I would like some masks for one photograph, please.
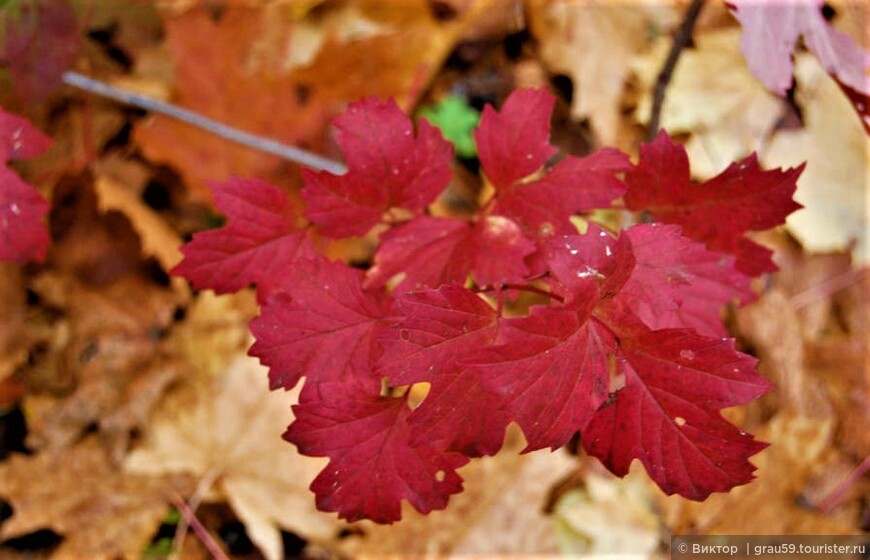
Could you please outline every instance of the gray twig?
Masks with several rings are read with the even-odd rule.
[[[91,93],[112,99],[121,103],[168,116],[192,125],[245,146],[278,156],[314,169],[329,171],[336,174],[346,173],[346,167],[341,163],[296,147],[290,146],[237,129],[196,113],[165,102],[131,92],[115,87],[73,71],[66,71],[63,76],[64,83]]]

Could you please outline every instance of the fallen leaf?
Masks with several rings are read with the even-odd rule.
[[[870,214],[866,201],[870,190],[870,143],[864,132],[861,122],[836,84],[812,56],[803,55],[796,58],[795,72],[797,84],[796,101],[803,111],[804,130],[782,130],[776,133],[767,148],[763,150],[762,161],[767,165],[782,165],[807,161],[806,170],[799,180],[795,199],[805,207],[787,218],[788,228],[809,252],[851,251],[855,264],[862,265],[870,264],[870,242],[867,237],[867,225]]]
[[[635,471],[621,479],[590,469],[583,478],[583,487],[568,491],[560,498],[555,507],[554,514],[562,553],[573,555],[614,555],[623,554],[638,558],[646,558],[658,548],[662,523],[653,508],[652,494],[648,480]]]
[[[204,497],[208,501],[226,499],[246,527],[252,540],[269,560],[283,559],[280,526],[312,542],[328,543],[342,526],[332,516],[316,511],[308,486],[323,465],[323,461],[300,456],[294,447],[282,442],[280,437],[288,419],[290,407],[299,392],[269,392],[266,371],[252,358],[237,354],[221,374],[215,375],[198,386],[189,384],[167,397],[149,425],[143,444],[129,455],[125,465],[128,472],[142,474],[187,473],[199,479],[209,489]]]
[[[541,57],[552,72],[569,75],[574,86],[571,113],[573,119],[588,119],[601,145],[613,145],[617,138],[620,125],[622,97],[630,71],[630,61],[649,47],[652,35],[651,28],[659,31],[677,16],[677,11],[671,2],[641,2],[629,4],[609,3],[598,0],[537,0],[530,3],[530,30],[541,43]]]
[[[191,485],[182,477],[156,477],[125,474],[113,467],[96,437],[89,437],[60,453],[42,452],[30,456],[14,455],[0,466],[0,493],[9,501],[14,513],[0,528],[0,539],[5,540],[43,529],[50,529],[65,537],[51,558],[62,559],[138,559],[156,532],[167,512],[172,493],[185,491]]]
[[[693,175],[700,179],[707,179],[720,172],[730,163],[762,148],[780,117],[783,105],[779,99],[753,78],[739,49],[740,29],[730,28],[694,35],[694,48],[683,50],[665,94],[660,120],[661,127],[673,134],[688,133],[692,135],[685,145],[691,161]],[[644,55],[636,60],[633,67],[644,93],[634,114],[641,123],[649,122],[652,103],[652,92],[664,61],[671,47],[670,38],[662,38]]]
[[[19,266],[13,263],[0,262],[0,318],[0,378],[0,382],[14,372],[16,368],[26,361],[30,347],[34,341],[28,332],[25,325],[26,311],[26,301],[23,277]]]

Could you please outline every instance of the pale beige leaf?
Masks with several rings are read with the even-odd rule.
[[[790,215],[787,221],[788,227],[806,249],[814,252],[851,251],[854,262],[865,265],[870,263],[870,247],[867,236],[869,214],[868,195],[870,188],[870,143],[852,106],[836,84],[820,66],[814,57],[805,55],[797,57],[795,69],[797,87],[796,100],[803,112],[804,130],[779,130],[762,156],[762,163],[767,166],[792,166],[807,161],[807,166],[798,182],[798,188],[795,198],[806,207]]]
[[[279,527],[286,528],[313,542],[325,542],[334,536],[340,525],[333,516],[316,511],[308,486],[326,461],[299,456],[294,446],[281,440],[281,433],[292,419],[290,408],[296,397],[296,392],[269,392],[266,371],[255,359],[240,355],[233,360],[222,374],[213,376],[208,384],[197,386],[196,394],[174,395],[157,414],[143,446],[133,451],[126,462],[126,469],[133,473],[152,473],[183,472],[214,481],[207,500],[227,499],[245,525],[250,536],[269,560],[277,560],[282,557]]]

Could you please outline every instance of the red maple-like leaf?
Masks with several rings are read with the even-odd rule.
[[[745,31],[741,43],[741,49],[753,74],[775,93],[783,96],[792,84],[794,68],[791,58],[799,37],[831,76],[846,90],[851,90],[850,99],[861,117],[865,127],[870,133],[870,110],[862,99],[870,95],[870,83],[865,72],[870,66],[870,54],[847,35],[837,30],[826,21],[821,11],[826,0],[782,0],[775,2],[756,0],[731,0],[726,3]]]
[[[75,12],[71,4],[65,0],[37,0],[33,2],[24,2],[19,6],[9,7],[2,15],[0,26],[5,29],[5,46],[6,60],[14,89],[22,99],[31,102],[41,101],[61,85],[63,73],[69,68],[81,47],[82,39]]]
[[[194,234],[192,241],[181,248],[185,259],[172,269],[171,273],[188,279],[197,289],[211,289],[220,294],[235,292],[251,284],[256,284],[260,302],[264,301],[284,283],[289,282],[296,270],[295,263],[316,256],[309,237],[297,228],[298,211],[294,209],[285,193],[278,187],[257,179],[232,178],[224,182],[210,184],[216,206],[228,217],[228,224],[218,229]]]
[[[669,329],[650,331],[623,316],[618,332],[620,351],[616,361],[625,377],[625,386],[614,395],[614,400],[597,411],[581,436],[584,448],[620,477],[626,474],[633,459],[639,459],[653,479],[668,494],[678,493],[688,499],[703,500],[712,492],[726,491],[752,480],[754,467],[747,459],[767,446],[734,427],[720,415],[719,410],[748,402],[770,389],[770,384],[754,372],[755,359],[734,351],[732,340],[702,336],[689,329]]]
[[[563,287],[569,287],[589,276],[599,276],[607,279],[602,289],[605,296],[610,296],[609,305],[631,309],[650,329],[675,328],[693,328],[703,335],[722,336],[726,334],[719,312],[730,301],[745,303],[755,298],[749,287],[749,277],[734,268],[735,260],[733,256],[707,250],[703,244],[681,235],[679,225],[641,224],[623,230],[618,240],[592,224],[587,235],[556,238],[551,242],[550,268]]]
[[[26,183],[11,169],[6,165],[9,160],[29,158],[37,156],[47,150],[51,143],[50,139],[24,119],[0,109],[0,259],[23,263],[30,260],[41,261],[45,258],[50,241],[49,235],[43,221],[50,205],[34,187]]]
[[[393,313],[402,319],[381,332],[380,341],[383,352],[377,363],[377,374],[389,377],[392,386],[424,382],[432,384],[425,399],[411,414],[409,422],[414,429],[413,443],[429,441],[469,456],[492,455],[500,449],[508,422],[500,396],[485,388],[475,370],[463,367],[462,363],[494,340],[498,332],[498,316],[495,310],[471,290],[456,285],[443,285],[439,289],[401,295],[396,302]]]
[[[662,130],[653,142],[642,146],[638,165],[626,175],[628,190],[624,198],[627,208],[636,211],[649,211],[656,220],[680,225],[684,235],[704,243],[709,249],[737,256],[737,270],[752,276],[776,270],[769,252],[744,236],[745,232],[768,229],[784,223],[787,215],[802,207],[791,198],[796,190],[796,181],[805,166],[784,170],[777,169],[767,171],[761,170],[754,154],[730,166],[719,175],[703,183],[696,184],[691,181],[688,158],[683,147],[676,144]]]
[[[364,234],[381,220],[382,214],[391,207],[399,207],[416,212],[433,202],[450,180],[450,168],[453,152],[452,144],[444,140],[439,130],[422,119],[418,122],[417,137],[413,136],[413,123],[398,107],[393,100],[382,103],[371,97],[350,105],[346,113],[334,120],[333,124],[338,130],[337,141],[343,150],[348,166],[348,173],[339,176],[326,171],[303,170],[305,185],[302,195],[308,205],[306,216],[321,228],[323,234],[334,237],[343,237]]]
[[[496,189],[503,189],[528,176],[542,167],[557,150],[549,145],[550,127],[550,118],[556,97],[542,89],[526,89],[513,92],[504,103],[499,113],[488,105],[484,108],[479,125],[474,135],[482,168],[486,176]]]
[[[534,306],[528,316],[503,320],[499,344],[483,351],[469,365],[478,374],[486,388],[500,396],[510,418],[521,426],[528,442],[525,452],[546,447],[556,449],[566,444],[576,432],[584,428],[594,413],[607,398],[610,388],[608,356],[614,351],[614,338],[598,322],[589,318],[598,296],[593,280],[589,280],[585,297],[576,298],[572,304],[562,307]]]
[[[474,223],[454,218],[420,216],[392,228],[383,235],[375,257],[374,266],[368,271],[367,286],[383,286],[398,274],[404,273],[404,277],[395,288],[398,293],[429,288],[436,288],[444,284],[463,283],[470,272],[479,285],[496,285],[517,281],[525,277],[529,271],[523,259],[536,250],[535,245],[524,236],[516,223],[502,216],[486,216]]]
[[[269,367],[270,388],[292,389],[304,375],[308,380],[302,397],[309,395],[320,383],[338,381],[354,381],[380,387],[380,381],[372,372],[376,337],[390,311],[386,294],[380,291],[367,291],[362,288],[362,272],[341,263],[318,263],[304,279],[272,296],[262,307],[260,315],[251,322],[250,327],[256,341],[248,352]]]
[[[462,491],[462,480],[455,470],[468,462],[468,457],[425,443],[411,443],[412,432],[408,420],[411,410],[403,397],[383,397],[350,384],[327,384],[322,386],[322,398],[293,406],[295,420],[283,436],[298,447],[304,455],[330,457],[330,462],[312,483],[311,488],[316,493],[318,509],[337,512],[340,517],[352,521],[368,519],[381,523],[392,523],[401,519],[401,501],[408,500],[421,514],[446,507],[449,496]]]
[[[603,149],[584,157],[566,157],[538,180],[517,184],[498,192],[495,212],[511,217],[523,225],[526,231],[539,235],[566,235],[576,232],[576,227],[570,222],[570,217],[581,212],[606,207],[625,192],[625,184],[615,175],[629,170],[631,166],[628,156],[614,149]]]
[[[700,334],[719,337],[727,335],[719,311],[728,303],[734,301],[744,304],[754,299],[755,295],[750,288],[750,278],[735,269],[735,257],[710,251],[703,244],[682,235],[678,225],[641,224],[624,230],[620,236],[630,240],[635,260],[635,267],[626,283],[621,288],[615,300],[634,312],[652,330],[667,328],[693,328]]]

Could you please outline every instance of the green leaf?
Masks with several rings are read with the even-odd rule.
[[[446,139],[454,144],[457,155],[463,158],[473,158],[478,154],[472,134],[480,119],[480,112],[470,106],[464,98],[455,95],[451,95],[444,98],[435,105],[421,108],[418,115],[440,129]]]

